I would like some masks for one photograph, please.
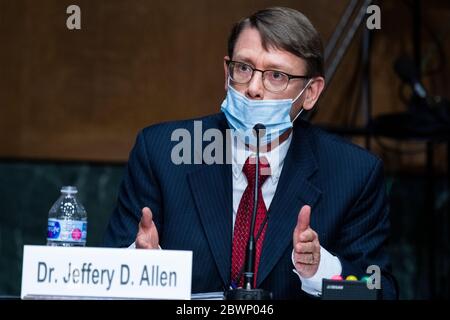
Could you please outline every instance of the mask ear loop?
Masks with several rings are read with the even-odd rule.
[[[302,90],[296,98],[294,99],[292,104],[294,104],[301,96],[304,92],[309,86],[311,83],[313,79],[310,79]],[[301,109],[291,122],[294,123],[297,118],[301,115],[304,110],[303,107]]]
[[[242,96],[244,96],[244,95],[240,93],[231,85],[231,81],[232,81],[230,76],[228,76],[227,83],[227,91],[229,90],[233,92],[236,92]]]

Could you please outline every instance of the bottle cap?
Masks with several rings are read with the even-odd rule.
[[[78,191],[76,187],[74,186],[63,186],[61,189],[61,193],[76,194]]]
[[[367,276],[363,276],[365,277],[362,277],[360,281],[368,283],[370,280],[371,279]]]

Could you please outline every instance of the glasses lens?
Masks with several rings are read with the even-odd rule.
[[[248,65],[243,63],[235,62],[231,62],[229,65],[229,70],[231,78],[235,82],[243,84],[249,82],[251,78],[253,73],[253,69]]]
[[[277,92],[285,90],[287,86],[289,81],[289,77],[285,74],[283,72],[275,71],[265,71],[264,76],[264,85],[266,89],[270,91]]]

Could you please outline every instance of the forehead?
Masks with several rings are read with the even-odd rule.
[[[276,48],[268,46],[265,50],[262,44],[261,35],[257,29],[250,27],[246,27],[242,31],[237,39],[234,49],[233,56],[233,60],[245,62],[253,65],[254,67],[264,69],[270,69],[272,68],[290,73],[304,73],[306,70],[306,64],[303,59],[286,50]]]

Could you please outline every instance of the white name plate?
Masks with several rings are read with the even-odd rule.
[[[64,247],[36,246],[24,245],[21,299],[46,298],[56,298],[60,297],[71,298],[144,299],[191,299],[192,251],[152,250],[116,249],[106,248]]]

